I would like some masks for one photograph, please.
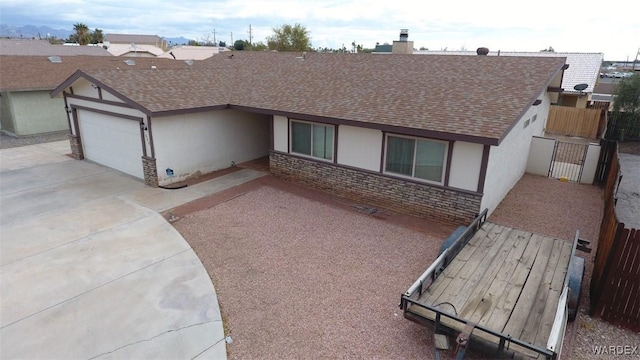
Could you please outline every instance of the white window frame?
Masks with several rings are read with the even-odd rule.
[[[327,162],[334,162],[336,157],[335,150],[336,138],[336,134],[337,130],[335,125],[317,122],[313,122],[307,121],[290,119],[289,124],[289,153],[305,157]],[[331,151],[332,155],[331,159],[327,159],[323,157],[313,156],[313,125],[319,125],[333,128],[332,139],[332,149]],[[311,125],[312,132],[311,133],[311,154],[300,153],[293,151],[293,123],[302,123]]]
[[[449,158],[449,149],[450,143],[447,141],[411,136],[388,133],[385,136],[383,174],[390,175],[396,177],[408,179],[415,181],[432,184],[440,185],[444,186]],[[415,140],[414,146],[413,161],[412,173],[415,174],[415,166],[417,146],[417,141],[424,141],[444,144],[445,146],[444,156],[442,168],[442,175],[440,181],[435,181],[407,175],[386,170],[387,168],[387,156],[389,140],[389,137],[395,137]]]

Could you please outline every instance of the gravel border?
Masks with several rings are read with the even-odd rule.
[[[38,144],[45,143],[60,141],[64,140],[68,140],[68,131],[59,132],[35,135],[19,137],[12,136],[0,130],[0,149],[4,149]]]

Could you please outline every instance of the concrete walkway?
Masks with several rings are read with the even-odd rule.
[[[246,169],[179,190],[154,189],[129,176],[86,161],[76,161],[64,155],[70,152],[68,141],[0,150],[0,359],[95,359],[118,358],[225,359],[226,355],[223,327],[215,291],[201,262],[183,237],[157,213],[262,176],[259,172]]]

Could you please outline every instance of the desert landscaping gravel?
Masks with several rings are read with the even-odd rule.
[[[10,148],[24,146],[52,142],[66,140],[68,139],[68,131],[36,135],[20,137],[16,137],[8,135],[5,133],[0,131],[0,149]]]
[[[436,257],[440,244],[453,228],[425,222],[419,227],[399,224],[391,214],[383,212],[371,215],[360,213],[345,201],[325,196],[307,197],[287,191],[293,186],[273,179],[272,185],[256,186],[203,210],[183,215],[174,224],[195,250],[211,276],[218,295],[226,330],[233,340],[228,349],[229,359],[288,359],[321,358],[394,359],[433,358],[432,335],[430,330],[404,319],[397,306],[400,296]],[[561,182],[554,179],[525,175],[489,220],[502,224],[569,240],[573,238],[576,229],[595,246],[602,209],[602,190],[595,186]],[[587,316],[588,300],[588,280],[585,280],[579,319],[568,327],[563,356],[578,359],[605,358],[610,355],[593,355],[593,345],[638,345],[638,335]],[[473,350],[466,356],[470,359],[492,358]],[[589,259],[585,279],[589,279],[593,254],[581,254]],[[443,358],[454,358],[450,351]]]

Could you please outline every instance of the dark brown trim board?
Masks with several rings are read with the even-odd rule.
[[[147,123],[149,138],[150,147],[151,159],[155,160],[155,149],[153,136],[152,125],[152,118],[148,116],[147,119]]]
[[[477,193],[483,194],[484,190],[485,180],[487,171],[490,149],[491,146],[487,145],[485,145],[483,149],[483,153],[481,163],[480,173],[479,175]]]
[[[132,108],[132,107],[125,103],[118,102],[100,99],[85,96],[70,94],[66,96],[69,98],[87,101],[97,103],[114,106],[126,108]]]
[[[449,186],[449,182],[451,165],[452,161],[453,149],[455,142],[453,141],[449,141],[448,145],[447,154],[447,158],[446,160],[447,162],[445,171],[444,186],[448,187]]]
[[[99,109],[96,109],[79,105],[71,104],[72,109],[77,109],[90,112],[98,113],[114,117],[121,118],[129,120],[138,121],[138,122],[142,120],[142,119],[143,118],[134,116],[117,113],[103,110]]]

